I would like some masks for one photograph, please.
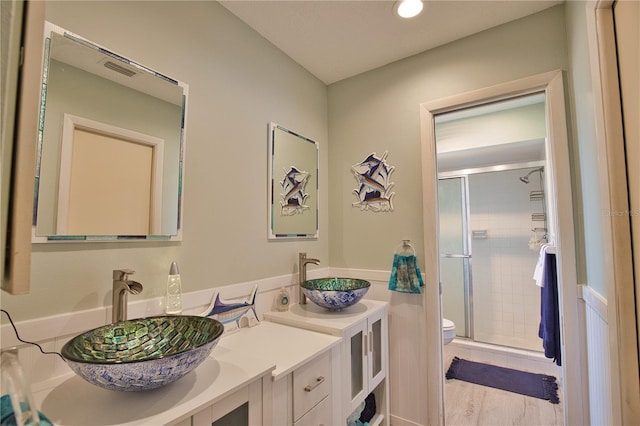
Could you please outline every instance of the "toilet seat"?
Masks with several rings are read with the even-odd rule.
[[[443,331],[455,330],[455,325],[452,321],[445,318],[443,318],[442,321],[442,325]]]
[[[452,321],[445,318],[442,318],[442,327],[443,341],[444,345],[446,345],[450,343],[454,339],[456,334],[455,331],[455,323]]]

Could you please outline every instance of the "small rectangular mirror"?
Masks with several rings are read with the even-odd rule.
[[[46,21],[44,35],[44,58],[34,197],[33,242],[86,241],[181,240],[183,161],[188,85],[111,51]]]
[[[270,123],[269,128],[269,231],[269,239],[296,238],[317,238],[318,234],[318,147],[315,141],[294,132],[274,123]]]

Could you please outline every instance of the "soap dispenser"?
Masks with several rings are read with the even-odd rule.
[[[182,310],[181,278],[179,272],[176,262],[174,261],[171,265],[167,281],[166,296],[166,305],[165,310],[166,314],[172,314],[176,315],[181,314]]]
[[[289,294],[286,289],[282,285],[281,289],[277,295],[276,300],[276,309],[279,311],[287,311],[289,308],[289,303],[290,301]]]

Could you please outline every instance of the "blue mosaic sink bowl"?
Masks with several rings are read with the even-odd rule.
[[[332,277],[334,278],[327,278],[315,279],[304,281],[301,285],[304,295],[315,304],[321,307],[334,311],[340,310],[351,306],[359,302],[361,298],[365,295],[371,286],[370,282],[360,279]]]
[[[120,391],[145,391],[161,387],[177,380],[194,369],[207,358],[218,342],[224,330],[224,326],[217,320],[205,317],[177,315],[179,316],[160,316],[129,320],[106,325],[89,331],[75,337],[64,345],[61,352],[67,363],[73,371],[88,382],[106,389]]]

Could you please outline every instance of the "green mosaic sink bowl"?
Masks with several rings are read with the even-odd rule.
[[[303,292],[308,299],[318,306],[334,311],[338,311],[358,303],[367,292],[371,286],[370,282],[360,279],[332,277],[330,278],[323,278],[304,281],[301,285]]]
[[[206,359],[217,344],[224,330],[224,326],[217,320],[205,317],[177,315],[179,316],[160,316],[128,320],[106,325],[89,331],[75,337],[64,345],[61,352],[67,363],[73,371],[88,382],[106,389],[120,391],[143,391],[157,388],[172,383],[190,372]]]

